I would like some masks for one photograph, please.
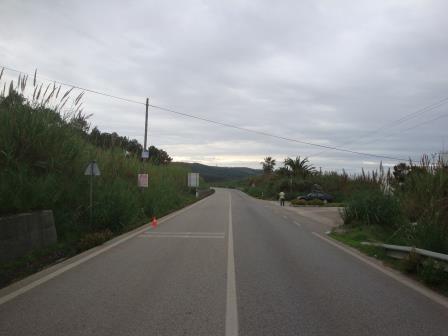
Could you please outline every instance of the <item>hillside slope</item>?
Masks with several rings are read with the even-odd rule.
[[[245,167],[224,167],[210,166],[202,164],[196,163],[183,163],[190,168],[192,172],[199,173],[202,178],[207,182],[218,182],[223,181],[238,180],[247,178],[247,177],[260,175],[262,172],[261,170],[253,169]]]
[[[124,138],[115,133],[110,134],[102,133],[103,141],[92,141],[92,134],[88,132],[87,122],[82,115],[61,115],[58,111],[33,101],[29,102],[21,95],[13,91],[6,97],[0,96],[0,216],[4,216],[42,210],[53,210],[58,240],[58,244],[38,251],[15,262],[6,264],[0,264],[0,288],[15,280],[32,273],[61,258],[65,258],[104,242],[114,236],[150,221],[153,216],[160,217],[195,201],[195,196],[186,184],[188,167],[170,164],[158,165],[155,161],[141,162],[138,153],[129,152],[130,148],[121,146],[137,143],[132,141],[124,143]],[[93,196],[93,208],[89,201],[90,179],[84,174],[87,164],[93,160],[97,162],[101,175],[94,178]],[[137,187],[137,176],[140,172],[149,174],[149,188],[141,188]]]

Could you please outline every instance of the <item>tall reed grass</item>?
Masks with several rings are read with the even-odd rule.
[[[58,235],[62,241],[77,240],[88,232],[108,229],[114,232],[119,232],[150,219],[152,215],[161,216],[192,201],[194,197],[186,186],[187,168],[174,164],[159,166],[142,161],[135,155],[125,155],[120,147],[105,148],[97,147],[88,141],[85,132],[78,124],[85,125],[88,117],[82,111],[82,92],[72,99],[73,89],[64,90],[55,84],[41,85],[34,78],[32,90],[27,89],[28,77],[20,76],[16,83],[10,83],[8,92],[2,92],[0,99],[0,216],[43,209],[53,209]],[[101,176],[95,177],[93,226],[89,225],[89,178],[83,175],[86,165],[92,160],[96,160],[101,170]],[[149,189],[139,189],[137,185],[137,173],[148,173],[150,177]]]

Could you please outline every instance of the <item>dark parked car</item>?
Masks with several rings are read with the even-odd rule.
[[[328,194],[321,192],[313,192],[303,196],[296,197],[298,198],[296,199],[306,200],[306,201],[318,199],[319,200],[330,202],[332,202],[334,198],[334,197]]]

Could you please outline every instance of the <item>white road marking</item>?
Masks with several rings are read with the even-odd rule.
[[[149,231],[142,234],[147,235],[159,235],[163,236],[180,235],[190,235],[203,236],[201,235],[210,236],[225,236],[225,233],[223,232],[172,232],[154,231]]]
[[[289,218],[285,215],[283,215],[283,218],[287,220]]]
[[[402,284],[408,287],[425,296],[434,302],[438,303],[448,309],[448,300],[444,297],[434,292],[429,289],[423,287],[419,284],[410,279],[409,279],[402,275],[393,271],[387,269],[383,266],[377,264],[369,260],[362,255],[345,247],[334,241],[315,232],[312,232],[315,236],[336,247],[341,250],[362,261],[372,267]]]
[[[137,237],[142,238],[188,238],[196,238],[215,239],[223,239],[225,238],[224,234],[223,236],[212,235],[214,236],[198,235],[165,235],[147,234],[142,234]]]
[[[48,274],[17,289],[10,292],[8,287],[1,290],[0,293],[8,293],[0,297],[0,305],[5,303],[54,278],[79,265],[97,256],[130,239],[135,237],[148,230],[148,224],[143,228],[123,235],[124,237],[112,243],[106,243],[107,245],[101,248],[99,247],[95,248],[93,252],[86,251],[86,256],[76,261],[70,263],[57,269],[53,272]],[[205,202],[208,198],[206,198],[182,209],[163,218],[158,222],[161,224],[179,215],[193,207]],[[10,285],[15,287],[16,284]],[[27,281],[25,279],[21,281]]]
[[[231,195],[229,191],[229,220],[228,233],[227,268],[227,284],[226,307],[225,332],[225,336],[238,336],[238,326],[237,303],[236,287],[235,274],[235,263],[234,252],[232,220],[232,210]]]
[[[301,225],[299,222],[295,221],[294,220],[294,224],[298,226],[302,226]]]

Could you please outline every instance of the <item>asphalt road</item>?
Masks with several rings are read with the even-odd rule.
[[[127,237],[125,241],[107,244],[11,288],[0,291],[0,335],[98,335],[364,335],[448,335],[448,308],[318,237],[319,224],[269,202],[255,200],[239,192],[221,189],[205,200],[165,220],[154,230],[146,228]]]

